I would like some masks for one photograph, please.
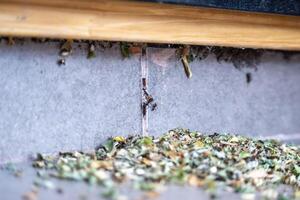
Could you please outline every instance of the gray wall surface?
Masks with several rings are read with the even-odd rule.
[[[112,135],[119,135],[131,133],[139,133],[140,129],[139,82],[139,60],[137,56],[130,59],[123,60],[117,47],[99,52],[96,58],[87,60],[85,48],[75,48],[71,57],[67,58],[66,65],[58,66],[57,63],[59,48],[57,43],[44,44],[26,43],[22,45],[20,44],[10,47],[3,43],[0,48],[0,137],[0,155],[1,161],[18,160],[36,152],[48,153],[61,151],[90,149]]]
[[[187,127],[191,129],[206,132],[216,132],[235,133],[239,134],[261,136],[284,134],[296,134],[300,137],[300,56],[294,57],[289,61],[284,60],[281,54],[277,53],[265,53],[257,69],[243,69],[239,70],[227,63],[218,63],[212,55],[202,62],[196,61],[191,63],[191,68],[193,75],[192,79],[187,79],[181,63],[175,58],[174,54],[170,53],[172,56],[164,66],[160,66],[150,61],[151,63],[149,68],[150,80],[149,92],[155,97],[159,108],[154,112],[150,112],[149,122],[150,132],[157,134],[175,127]],[[149,49],[149,56],[154,54],[158,55],[171,50]],[[246,72],[252,73],[252,81],[247,84],[245,76]]]
[[[0,163],[15,161],[26,160],[28,156],[38,152],[45,153],[54,153],[59,151],[80,150],[86,150],[91,149],[98,145],[109,136],[135,134],[141,133],[141,118],[140,59],[139,55],[135,55],[128,59],[123,59],[117,45],[108,49],[97,49],[96,58],[86,59],[86,44],[75,44],[72,55],[66,59],[66,65],[58,66],[56,62],[58,58],[59,45],[57,42],[39,43],[26,41],[12,46],[7,46],[4,42],[0,43]],[[288,61],[284,59],[281,53],[268,52],[264,54],[257,70],[251,69],[244,69],[238,70],[228,63],[218,63],[212,54],[204,61],[194,61],[191,65],[193,75],[192,79],[186,79],[181,63],[175,57],[175,49],[148,48],[147,53],[149,73],[149,91],[158,105],[155,111],[149,110],[149,131],[151,135],[159,135],[172,128],[183,127],[204,132],[226,132],[264,137],[272,137],[289,140],[295,140],[300,138],[300,55],[294,55]],[[253,77],[252,83],[246,84],[245,72],[251,72]]]

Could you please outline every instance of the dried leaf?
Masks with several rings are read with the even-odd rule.
[[[152,191],[157,190],[159,186],[170,183],[179,184],[187,184],[198,187],[204,187],[212,197],[215,197],[217,188],[221,185],[243,194],[243,198],[253,198],[256,189],[266,191],[262,194],[268,198],[275,198],[274,192],[270,188],[279,184],[286,184],[298,189],[300,184],[299,176],[300,150],[299,146],[284,145],[276,141],[270,140],[265,141],[252,139],[247,137],[218,134],[206,135],[184,129],[175,129],[157,138],[153,137],[133,136],[126,137],[118,136],[109,139],[93,153],[69,152],[60,154],[58,158],[49,157],[40,155],[34,165],[50,170],[51,176],[63,179],[85,181],[89,183],[102,185],[105,189],[105,196],[116,199],[119,195],[115,185],[127,180],[140,190]],[[44,186],[45,182],[39,182],[39,186]],[[43,175],[39,178],[47,177]]]
[[[113,140],[116,142],[124,142],[127,140],[125,138],[121,136],[116,136],[118,137],[114,137]]]

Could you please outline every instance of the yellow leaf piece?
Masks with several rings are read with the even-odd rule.
[[[194,144],[194,148],[198,148],[196,149],[204,147],[204,143],[203,142],[199,140],[200,141],[196,141]]]
[[[117,136],[113,138],[114,141],[119,142],[125,142],[125,138],[121,136]]]
[[[234,136],[228,141],[231,143],[235,143],[239,142],[239,138],[235,136]]]
[[[200,187],[204,185],[204,181],[201,179],[199,179],[196,175],[193,175],[189,176],[188,182],[191,186]]]

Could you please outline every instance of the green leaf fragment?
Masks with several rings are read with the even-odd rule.
[[[118,193],[119,192],[115,189],[117,188],[111,187],[107,188],[104,188],[106,189],[102,192],[102,196],[105,198],[110,199],[112,200],[117,199]]]
[[[121,42],[120,45],[121,54],[123,58],[129,58],[130,56],[130,47],[128,43]]]
[[[140,144],[142,145],[149,146],[153,144],[152,138],[150,137],[144,137],[140,140]]]
[[[243,151],[241,152],[240,152],[239,156],[242,160],[243,159],[251,157],[251,154],[247,152]]]
[[[135,187],[138,189],[145,191],[153,191],[155,188],[155,184],[151,182],[137,182],[136,184],[135,182]]]
[[[299,176],[300,174],[300,166],[296,165],[294,165],[294,171],[296,176]]]
[[[112,151],[114,147],[114,143],[113,139],[108,139],[104,145],[103,146],[107,152],[111,152]]]
[[[96,53],[93,51],[89,51],[87,55],[87,58],[90,59],[91,59],[96,57]]]

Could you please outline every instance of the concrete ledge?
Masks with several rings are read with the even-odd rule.
[[[12,161],[26,160],[28,156],[38,152],[47,153],[54,153],[59,151],[86,150],[94,148],[109,136],[135,134],[141,133],[141,119],[140,58],[137,54],[128,59],[123,59],[117,45],[109,49],[96,49],[97,58],[86,60],[86,44],[76,44],[72,54],[67,60],[65,66],[58,66],[56,62],[58,58],[58,42],[53,42],[42,44],[25,41],[22,45],[19,41],[14,47],[7,46],[4,42],[0,43],[0,155],[0,163]],[[265,53],[257,69],[245,68],[238,70],[231,64],[217,62],[215,57],[211,55],[204,61],[195,60],[191,65],[193,75],[192,79],[187,79],[180,61],[175,56],[175,49],[147,48],[149,75],[149,92],[153,97],[158,106],[155,111],[149,110],[149,129],[151,135],[159,135],[172,128],[183,127],[204,132],[227,132],[267,138],[284,135],[286,141],[299,141],[296,137],[300,131],[300,55],[295,55],[286,61],[281,53],[269,52]],[[246,72],[252,73],[252,81],[248,84],[245,77]]]

